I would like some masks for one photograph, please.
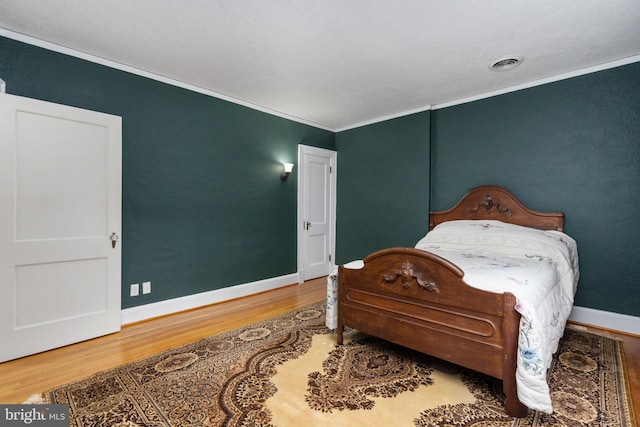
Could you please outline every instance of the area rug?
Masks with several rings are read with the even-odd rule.
[[[318,303],[252,325],[195,342],[43,393],[41,403],[70,405],[71,426],[306,426],[463,426],[486,427],[529,426],[632,426],[621,343],[608,338],[567,329],[549,375],[555,411],[550,415],[530,411],[527,418],[515,419],[505,415],[500,381],[350,330],[342,347],[335,344],[335,335],[324,326],[324,304]]]

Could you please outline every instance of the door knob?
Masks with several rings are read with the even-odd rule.
[[[304,225],[305,230],[308,230],[310,228],[311,224],[310,222],[306,221],[305,220]]]
[[[114,231],[110,237],[111,242],[112,246],[112,248],[115,248],[118,240],[119,238],[118,236]]]

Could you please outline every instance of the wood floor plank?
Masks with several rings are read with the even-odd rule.
[[[303,283],[209,306],[124,326],[120,332],[91,340],[0,364],[0,404],[22,403],[30,396],[67,383],[79,380],[95,373],[150,356],[168,349],[275,316],[324,299],[326,295],[326,278],[320,278]],[[598,333],[604,333],[613,338],[622,340],[627,364],[630,389],[636,414],[640,414],[640,337],[585,327],[587,331],[591,330]]]
[[[326,279],[322,278],[246,297],[124,326],[120,332],[0,364],[0,403],[22,403],[30,396],[47,390],[129,362],[141,359],[174,347],[275,316],[324,299],[326,295]]]

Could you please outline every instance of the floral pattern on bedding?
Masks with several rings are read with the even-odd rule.
[[[335,268],[328,277],[327,280],[326,315],[326,326],[332,330],[337,328],[337,320],[338,316],[337,312],[338,300],[338,283],[337,276],[338,272]],[[345,268],[358,269],[362,268],[364,264],[362,260],[356,260],[344,265]]]

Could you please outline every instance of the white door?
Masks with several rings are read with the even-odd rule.
[[[299,236],[299,269],[302,281],[328,275],[332,268],[335,249],[335,214],[336,182],[336,152],[318,148],[299,145],[298,162],[300,168],[299,179],[299,200],[301,204],[299,208],[300,231]]]
[[[0,94],[0,362],[51,349],[117,331],[121,324],[121,241],[112,247],[111,235],[119,236],[121,232],[121,118],[109,115],[6,94]]]

